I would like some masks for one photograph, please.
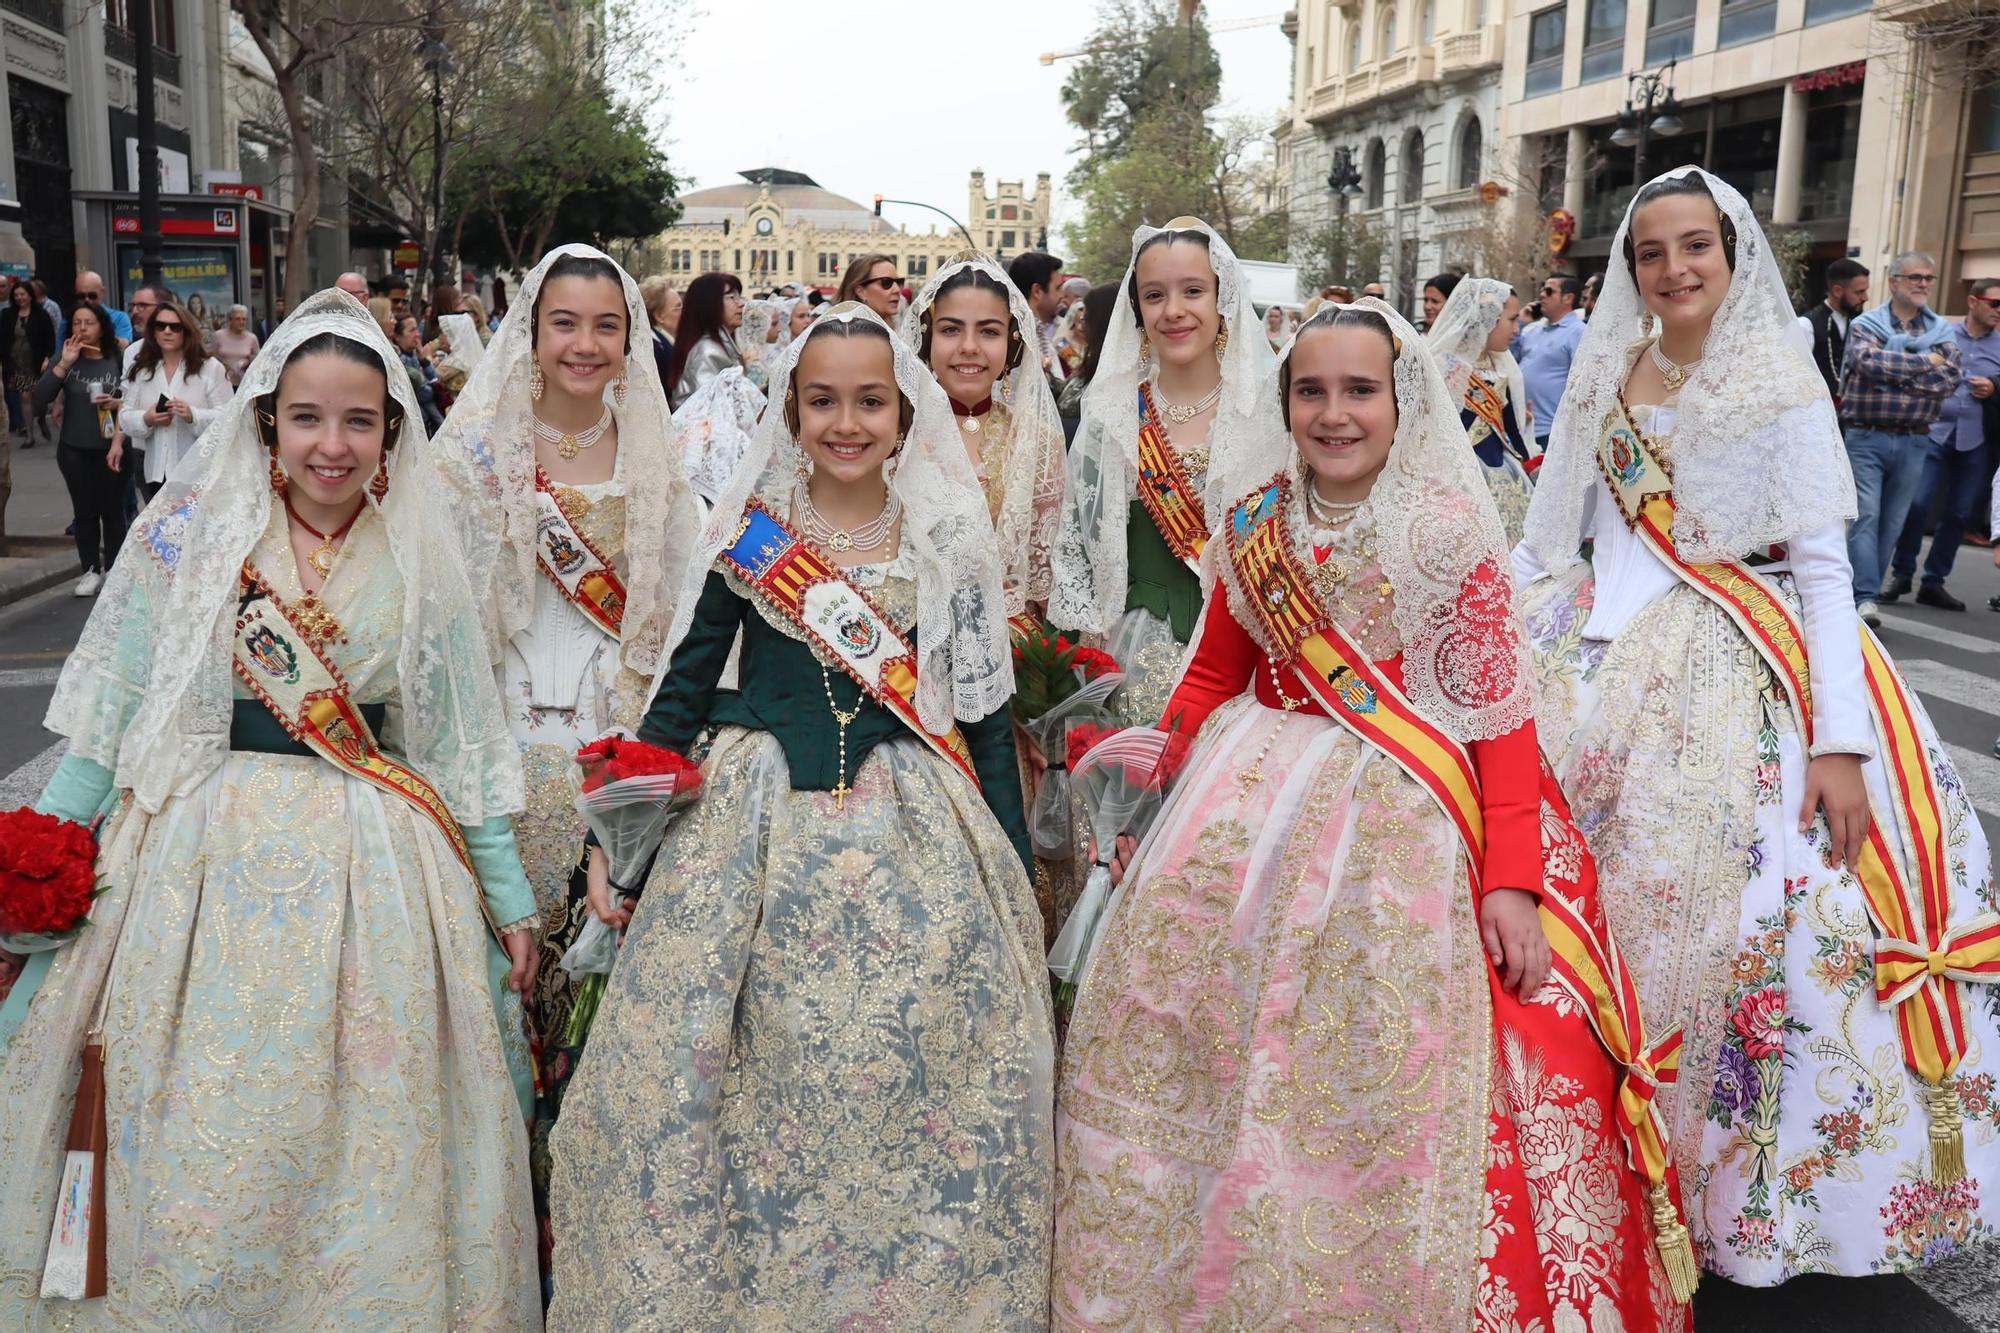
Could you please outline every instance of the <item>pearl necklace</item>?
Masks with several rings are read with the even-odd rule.
[[[537,416],[531,415],[534,433],[537,439],[553,445],[560,458],[567,460],[574,459],[581,450],[593,447],[609,429],[613,420],[612,407],[606,403],[603,413],[596,423],[582,432],[572,433],[562,431],[544,422]]]
[[[836,553],[873,551],[885,545],[895,524],[901,516],[902,502],[892,488],[888,490],[883,508],[876,518],[850,529],[836,526],[822,516],[813,504],[809,491],[800,486],[795,492],[794,508],[808,539]]]
[[[1219,378],[1217,384],[1194,403],[1186,405],[1177,404],[1167,399],[1155,380],[1152,395],[1164,412],[1169,421],[1175,424],[1183,424],[1211,408],[1218,402],[1223,386]]]
[[[1346,522],[1368,502],[1367,497],[1353,502],[1328,501],[1322,498],[1308,477],[1303,487],[1309,520],[1319,526],[1327,527]]]
[[[1661,349],[1660,341],[1656,339],[1649,345],[1649,354],[1653,363],[1660,372],[1665,386],[1670,390],[1677,390],[1685,384],[1693,367],[1699,363],[1699,357],[1684,363],[1676,363],[1667,357]]]

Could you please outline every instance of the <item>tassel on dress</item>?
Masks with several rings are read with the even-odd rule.
[[[1962,1117],[1960,1111],[1955,1079],[1947,1074],[1935,1084],[1923,1086],[1923,1094],[1929,1105],[1930,1115],[1929,1135],[1934,1183],[1941,1188],[1947,1188],[1963,1180],[1966,1174]]]
[[[1682,1304],[1688,1303],[1695,1294],[1699,1279],[1699,1269],[1695,1259],[1690,1234],[1680,1218],[1665,1181],[1650,1186],[1656,1248],[1674,1298]]]
[[[106,1209],[105,1169],[108,1143],[103,1045],[94,1039],[83,1050],[75,1100],[66,1138],[66,1159],[40,1292],[41,1297],[77,1300],[101,1298],[107,1294]]]

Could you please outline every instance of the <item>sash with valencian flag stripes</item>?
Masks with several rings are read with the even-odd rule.
[[[913,733],[980,786],[968,746],[955,724],[944,736],[932,733],[922,724],[915,701],[917,683],[916,652],[890,619],[835,564],[753,497],[748,503],[736,535],[719,557],[767,604],[799,628],[872,699],[905,723]]]
[[[1907,862],[1889,845],[1880,815],[1873,811],[1856,874],[1876,930],[1875,985],[1878,1004],[1896,1013],[1906,1063],[1924,1082],[1921,1089],[1931,1113],[1930,1138],[1936,1183],[1946,1186],[1964,1177],[1962,1120],[1953,1076],[1967,1052],[1964,983],[2000,981],[2000,915],[1984,911],[1956,925],[1942,806],[1906,687],[1865,624],[1860,629],[1865,682],[1894,802],[1892,814],[1909,855]],[[1673,572],[1729,615],[1782,684],[1798,732],[1810,750],[1814,730],[1810,677],[1802,630],[1789,605],[1758,572],[1742,561],[1689,562],[1678,554],[1671,535],[1675,514],[1671,473],[1620,404],[1607,415],[1596,458],[1628,525]]]
[[[1504,419],[1505,403],[1492,384],[1475,372],[1469,375],[1464,405],[1475,413],[1476,417],[1487,425],[1492,435],[1500,441],[1503,448],[1511,450],[1511,443]]]
[[[322,651],[314,636],[319,628],[299,624],[297,608],[286,608],[252,564],[246,562],[239,576],[244,597],[235,622],[233,670],[292,737],[341,770],[407,802],[436,826],[476,885],[478,878],[464,833],[435,787],[418,773],[383,752],[353,700],[343,676]],[[500,936],[483,891],[475,895],[497,941]]]
[[[615,640],[619,640],[627,593],[613,566],[575,526],[541,465],[535,468],[536,540],[538,563],[562,593],[589,620]]]
[[[1470,888],[1477,897],[1484,858],[1485,836],[1479,776],[1465,747],[1427,719],[1327,613],[1299,561],[1289,524],[1291,477],[1284,473],[1231,510],[1227,527],[1228,552],[1267,640],[1332,718],[1389,757],[1431,795],[1453,824],[1465,849]],[[1595,884],[1595,865],[1585,853],[1577,879],[1567,882],[1547,864],[1539,913],[1551,947],[1552,975],[1579,1005],[1611,1057],[1623,1071],[1614,1108],[1631,1165],[1648,1185],[1659,1254],[1678,1300],[1690,1300],[1699,1278],[1688,1233],[1679,1218],[1668,1181],[1671,1159],[1664,1120],[1655,1100],[1659,1089],[1677,1078],[1683,1038],[1678,1028],[1649,1044],[1635,985],[1609,932],[1589,919],[1580,906]],[[1580,850],[1586,845],[1544,760],[1541,786],[1545,826],[1552,812],[1564,835]]]
[[[1186,471],[1168,439],[1145,384],[1138,388],[1140,427],[1138,444],[1139,498],[1171,551],[1192,569],[1198,568],[1208,537],[1208,527],[1202,498],[1194,489]]]

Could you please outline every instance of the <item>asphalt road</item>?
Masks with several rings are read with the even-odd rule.
[[[1904,603],[1885,608],[1884,642],[1925,704],[1981,814],[1990,843],[2000,847],[2000,761],[1993,748],[2000,735],[2000,614],[1987,609],[1988,598],[2000,594],[2000,577],[1987,550],[1964,548],[1950,586],[1971,608],[1956,614]],[[1706,1277],[1696,1303],[1696,1324],[1702,1333],[1963,1333],[2000,1333],[2000,1243],[1925,1273],[1921,1278],[1803,1279],[1776,1289],[1748,1290]],[[0,811],[34,800],[60,756],[60,745],[39,725],[63,660],[82,630],[91,602],[70,596],[67,585],[0,611]]]

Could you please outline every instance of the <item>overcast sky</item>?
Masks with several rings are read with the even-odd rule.
[[[1042,170],[1055,177],[1058,225],[1075,215],[1063,186],[1077,134],[1064,117],[1058,93],[1069,61],[1042,66],[1038,54],[1083,46],[1094,28],[1095,0],[816,0],[704,0],[703,11],[681,20],[666,109],[669,161],[689,190],[733,181],[740,170],[769,165],[802,171],[836,192],[868,204],[875,193],[932,202],[956,215],[966,206],[966,174],[978,167],[995,179],[1031,181]],[[1286,103],[1290,81],[1290,46],[1276,23],[1213,36],[1224,68],[1224,110],[1276,115]],[[1285,0],[1208,0],[1210,24],[1280,14]],[[945,223],[922,210],[886,206],[884,217],[915,230]]]

